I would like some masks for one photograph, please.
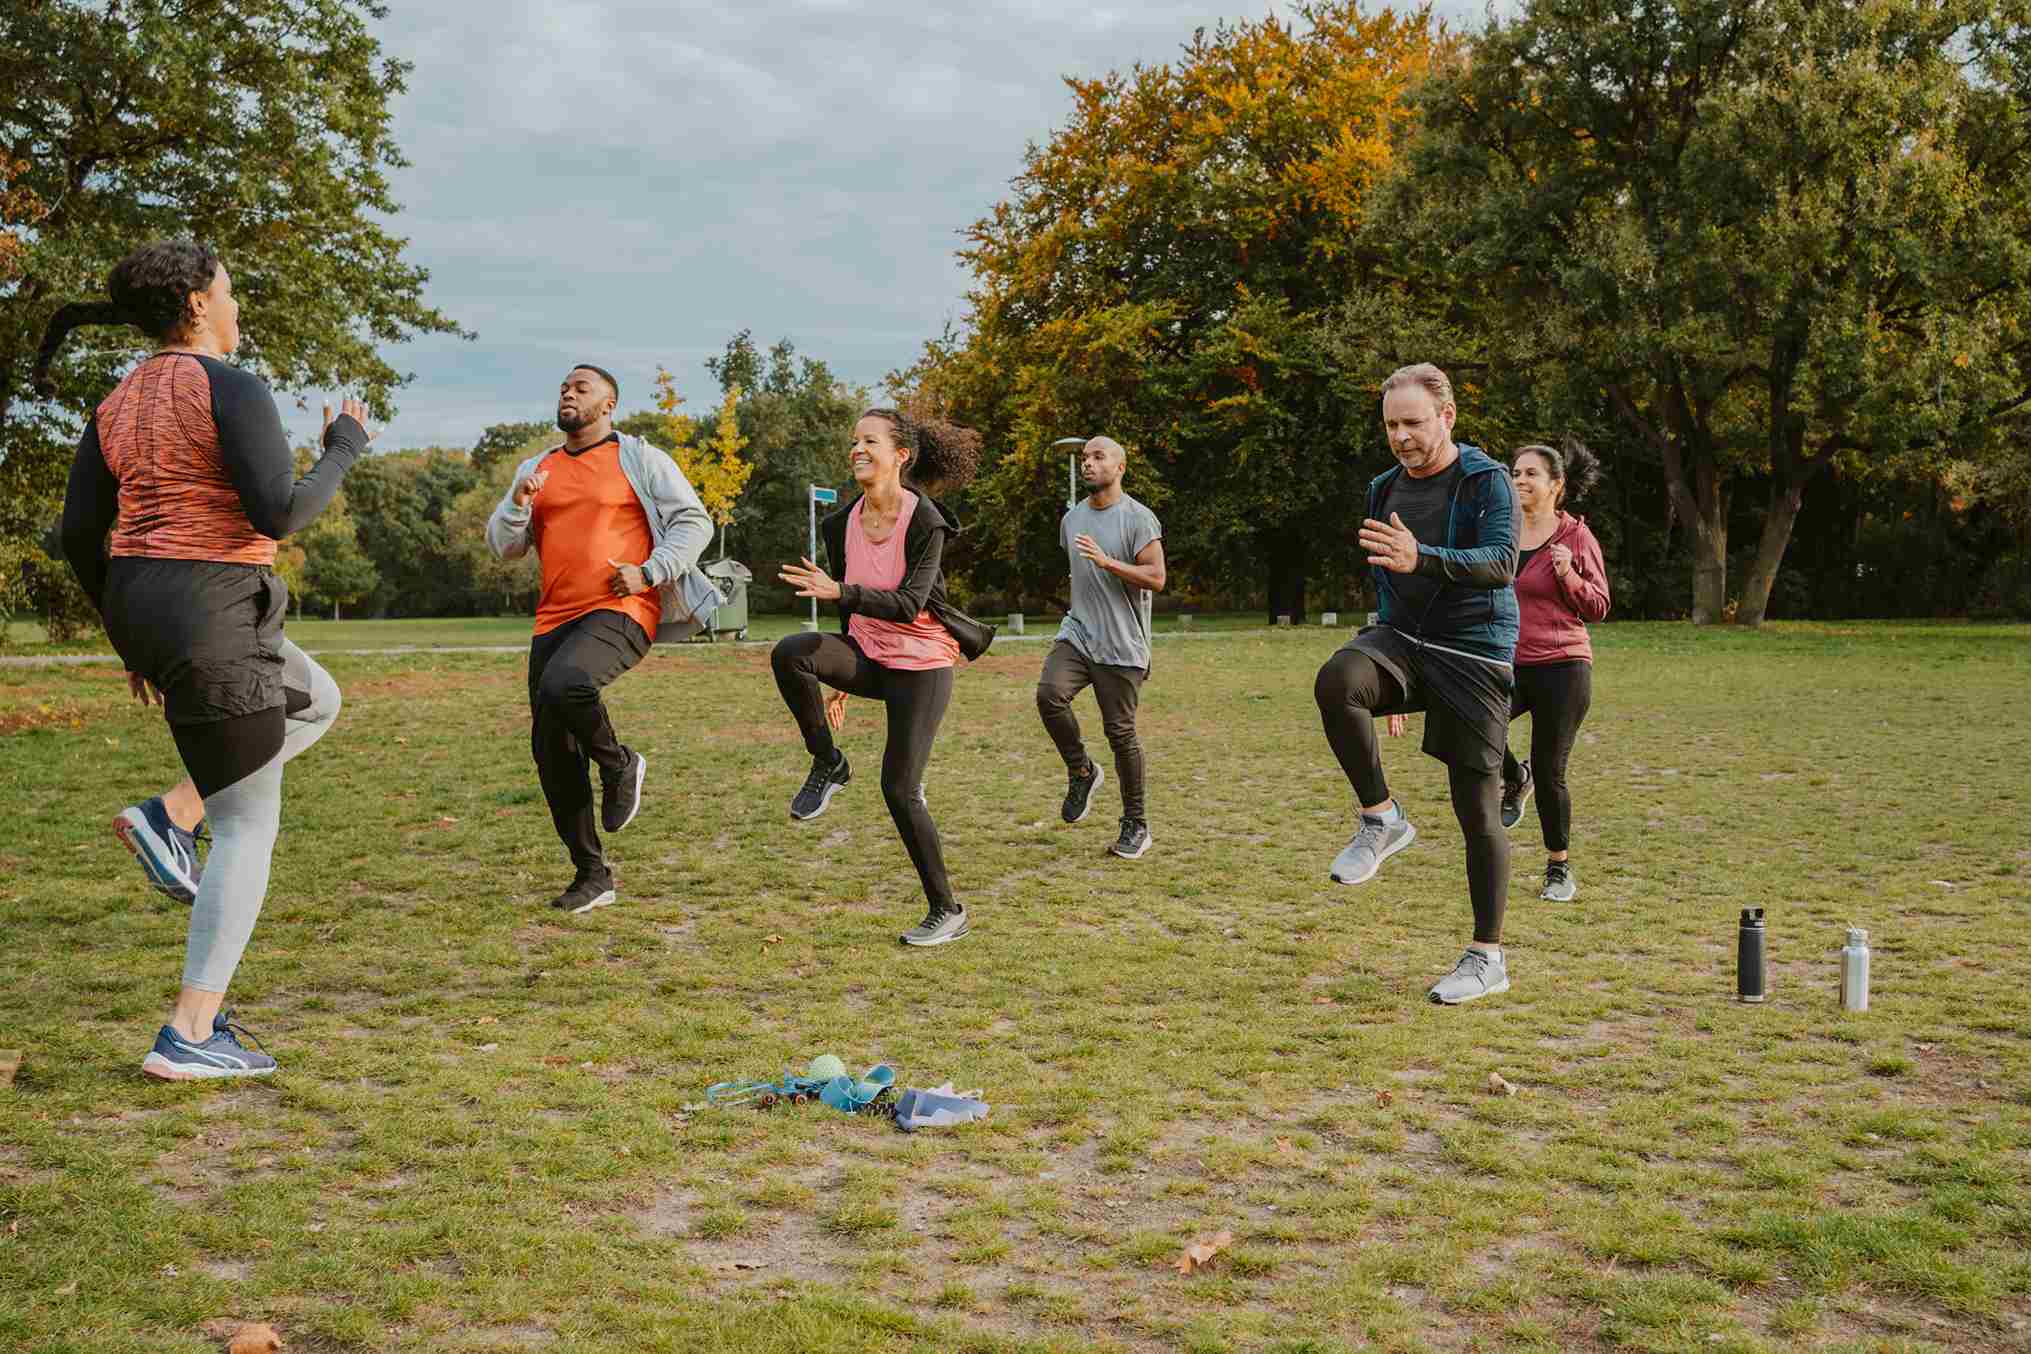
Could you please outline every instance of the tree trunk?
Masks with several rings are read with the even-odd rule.
[[[1727,595],[1726,583],[1728,526],[1724,512],[1709,516],[1704,510],[1700,514],[1688,518],[1686,523],[1692,548],[1693,559],[1691,620],[1696,625],[1717,624],[1725,618]]]
[[[1288,615],[1293,625],[1305,624],[1305,600],[1308,566],[1308,553],[1303,532],[1294,528],[1271,533],[1264,541],[1267,570],[1267,601],[1268,623],[1275,625],[1279,616]]]
[[[1736,618],[1737,624],[1752,628],[1760,627],[1766,615],[1770,593],[1802,505],[1802,486],[1779,481],[1772,489],[1755,560],[1744,583],[1743,592]]]

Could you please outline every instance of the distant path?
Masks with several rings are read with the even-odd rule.
[[[476,653],[527,654],[527,644],[513,645],[465,645],[407,646],[384,648],[305,649],[311,656],[395,656],[407,654],[447,654]],[[121,660],[115,654],[71,654],[67,655],[0,656],[0,668],[28,668],[118,664]],[[1177,640],[1193,641],[1222,639],[1273,632],[1277,627],[1262,627],[1210,630],[1202,632],[1162,632],[1153,637],[1159,642]],[[1051,634],[1035,633],[1019,635],[997,633],[995,644],[1044,642],[1055,638],[1055,629]],[[666,645],[662,648],[696,647],[702,649],[729,647],[742,648],[767,648],[774,640],[727,641],[716,645]],[[1327,627],[1314,625],[1290,629],[1333,630],[1349,628],[1345,626]]]

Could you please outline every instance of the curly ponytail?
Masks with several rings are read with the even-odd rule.
[[[892,406],[867,409],[861,417],[877,417],[889,423],[896,445],[912,452],[903,476],[918,488],[933,489],[940,493],[955,492],[967,483],[978,470],[982,440],[978,432],[938,417],[915,418]]]

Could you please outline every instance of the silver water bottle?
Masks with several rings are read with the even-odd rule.
[[[1841,1005],[1844,1010],[1860,1012],[1868,1010],[1869,1002],[1870,952],[1867,942],[1868,938],[1866,929],[1850,927],[1847,932],[1847,942],[1841,952]]]

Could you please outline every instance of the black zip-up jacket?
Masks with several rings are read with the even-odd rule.
[[[820,521],[819,528],[832,575],[840,580],[841,596],[838,601],[841,634],[846,632],[848,619],[855,614],[908,625],[926,610],[953,635],[963,657],[972,662],[988,651],[996,632],[994,627],[977,622],[950,604],[942,572],[942,556],[946,537],[959,535],[961,527],[950,511],[922,491],[911,490],[917,494],[917,504],[906,527],[903,543],[905,570],[901,586],[890,591],[845,583],[846,537],[850,516],[864,494]]]

